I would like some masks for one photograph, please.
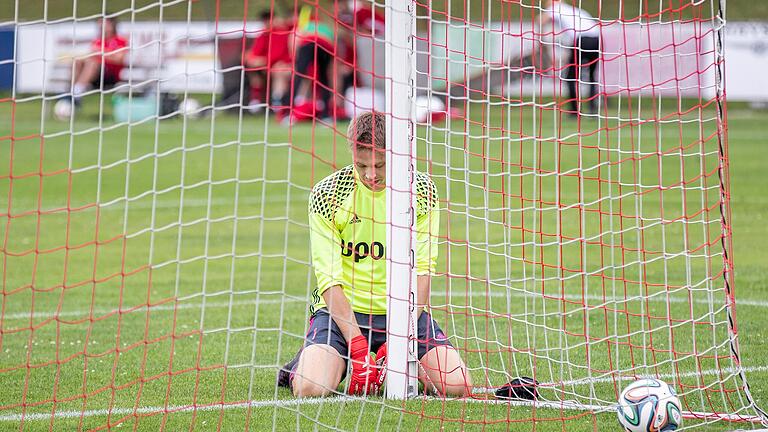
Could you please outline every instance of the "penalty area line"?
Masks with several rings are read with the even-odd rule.
[[[523,298],[540,299],[541,297],[535,293],[514,291],[506,292],[493,291],[489,292],[473,292],[468,294],[461,292],[450,293],[445,291],[436,291],[431,293],[431,297],[439,299],[449,296],[457,298],[477,297],[506,298]],[[235,300],[231,302],[207,301],[205,308],[220,308],[239,307],[253,305],[280,304],[295,304],[300,303],[309,304],[310,300],[300,300],[295,297],[280,299],[242,300]],[[623,303],[630,301],[646,300],[656,303],[668,301],[665,297],[658,296],[647,299],[634,298],[627,300],[617,298],[592,295],[583,296],[575,295],[565,295],[562,299],[571,300],[591,300],[608,304]],[[87,309],[65,310],[59,312],[51,310],[34,311],[34,319],[47,319],[59,317],[88,317],[91,311]],[[175,310],[198,309],[202,308],[202,303],[197,302],[191,303],[167,303],[148,307],[152,311],[170,311]],[[95,315],[138,313],[146,312],[148,305],[139,305],[133,308],[128,306],[123,310],[111,308],[94,308],[93,313]],[[744,299],[736,301],[736,307],[768,308],[768,301]],[[30,320],[30,312],[8,311],[1,318],[5,320]],[[676,298],[669,298],[670,303],[681,303],[688,304],[692,302]],[[711,304],[707,299],[694,299],[692,303],[700,304]],[[192,301],[201,297],[183,299],[183,301]],[[452,306],[449,304],[432,304],[438,306]],[[548,298],[547,300],[558,301],[559,299]]]

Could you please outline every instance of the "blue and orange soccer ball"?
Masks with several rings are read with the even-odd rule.
[[[641,379],[635,381],[626,387],[620,395],[617,408],[619,421],[625,431],[634,432],[661,432],[677,430],[682,424],[682,415],[680,402],[674,389],[666,383],[657,379]]]

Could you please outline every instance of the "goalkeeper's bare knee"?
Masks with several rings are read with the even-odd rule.
[[[473,384],[470,376],[466,371],[462,369],[462,374],[457,374],[455,373],[447,376],[444,383],[440,383],[443,387],[442,391],[446,396],[453,397],[465,397],[471,394]]]
[[[440,396],[455,397],[465,397],[471,394],[473,384],[468,369],[461,358],[457,350],[453,347],[441,346],[432,349],[420,359],[423,367],[423,372],[420,377],[425,386],[425,389],[429,392],[435,393]]]
[[[332,389],[316,383],[310,382],[309,380],[296,376],[293,382],[292,388],[294,396],[299,398],[310,397],[323,397],[329,395],[332,391]]]
[[[293,395],[297,397],[320,397],[329,395],[337,388],[346,365],[335,349],[328,345],[319,344],[308,346],[303,350],[296,368],[292,384]]]

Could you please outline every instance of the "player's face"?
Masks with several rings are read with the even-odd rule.
[[[110,20],[106,19],[100,19],[99,22],[100,29],[99,36],[103,33],[101,32],[102,28],[105,38],[110,38],[115,35],[115,28],[114,23]]]
[[[385,169],[385,155],[383,151],[366,149],[359,149],[354,152],[354,164],[360,178],[365,185],[374,192],[382,190],[386,187],[385,178],[386,174]]]

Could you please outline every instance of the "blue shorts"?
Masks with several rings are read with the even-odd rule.
[[[322,308],[315,313],[310,320],[310,325],[305,340],[304,346],[319,344],[326,344],[332,346],[345,360],[349,356],[347,342],[336,324],[326,309]],[[429,351],[438,346],[452,346],[445,334],[428,312],[422,312],[418,320],[417,327],[418,359],[420,359]],[[355,312],[356,319],[363,336],[368,340],[371,351],[375,353],[380,346],[386,342],[386,315],[371,315]]]

